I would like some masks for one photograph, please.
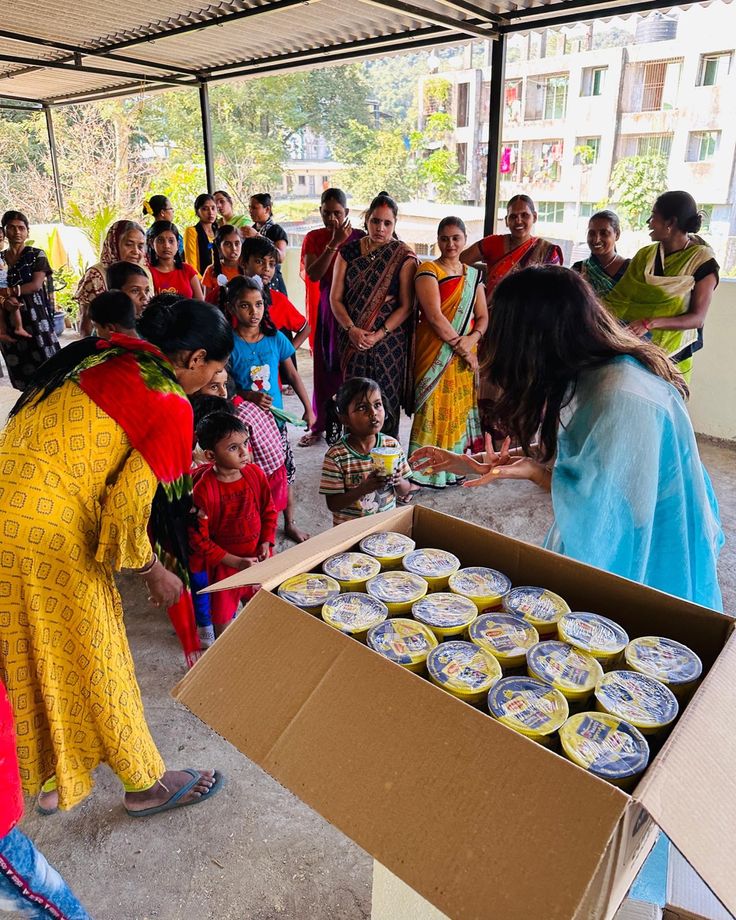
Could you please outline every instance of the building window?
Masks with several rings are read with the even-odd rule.
[[[531,182],[554,182],[560,180],[561,170],[561,164],[563,153],[563,140],[550,140],[548,141],[523,141],[520,158],[522,177]]]
[[[525,116],[527,120],[560,119],[565,117],[568,86],[568,75],[557,75],[546,77],[530,77],[527,81],[527,88]]]
[[[593,216],[593,214],[597,212],[598,208],[595,202],[580,202],[579,209],[579,216],[582,218],[589,218]]]
[[[514,181],[518,180],[519,142],[509,142],[503,141],[501,147],[501,151],[500,166],[499,170],[502,181]]]
[[[329,187],[330,179],[331,178],[327,175],[323,175],[322,178],[322,183],[323,189],[325,189]]]
[[[504,93],[504,123],[509,124],[520,124],[521,118],[522,80],[518,79],[516,80],[509,80],[505,82]]]
[[[581,87],[581,96],[599,96],[603,94],[607,67],[592,67],[583,69]]]
[[[545,223],[562,223],[564,219],[564,202],[541,201],[537,203],[538,221]]]
[[[457,128],[467,127],[469,123],[469,83],[466,82],[458,84],[457,107]]]
[[[668,158],[671,151],[673,134],[652,134],[650,135],[622,135],[619,141],[617,159],[632,156],[661,156]]]
[[[456,146],[456,156],[458,163],[458,169],[461,174],[466,175],[467,173],[467,153],[468,147],[467,143],[458,143]]]
[[[681,60],[660,60],[627,65],[625,77],[625,111],[639,112],[671,110],[676,109],[681,68]]]
[[[575,165],[591,166],[598,162],[600,150],[601,137],[584,137],[576,139],[575,156]]]
[[[720,85],[728,75],[730,73],[732,60],[732,52],[725,52],[716,54],[702,55],[700,61],[699,75],[697,85],[702,86],[709,86]]]
[[[714,204],[705,204],[700,206],[700,210],[702,217],[701,231],[709,232],[711,228],[711,223],[713,218]]]
[[[414,244],[414,250],[416,255],[421,256],[430,256],[434,254],[434,243],[423,243],[422,242]]]
[[[719,146],[721,131],[707,131],[705,132],[690,132],[688,136],[688,144],[686,160],[689,162],[701,162],[710,160],[714,158]]]
[[[316,177],[310,174],[308,177],[308,193],[313,196],[316,192]]]
[[[300,185],[306,185],[307,179],[306,175],[298,175],[297,180],[297,184]]]

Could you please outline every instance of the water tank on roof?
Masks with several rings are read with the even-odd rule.
[[[677,35],[677,30],[678,24],[677,19],[656,12],[637,23],[635,35],[635,43],[640,44],[673,40]]]

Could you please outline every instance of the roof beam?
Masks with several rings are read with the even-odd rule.
[[[183,78],[170,76],[162,77],[85,65],[81,63],[55,60],[50,60],[21,56],[0,54],[0,62],[5,63],[25,65],[31,69],[40,68],[47,68],[78,73],[86,73],[143,81],[148,81],[164,85],[181,86],[191,86],[197,84]],[[0,79],[8,79],[18,75],[18,72],[0,73]]]
[[[415,19],[457,31],[463,32],[474,37],[490,40],[494,39],[494,33],[488,29],[471,21],[452,18],[443,14],[432,13],[402,0],[361,0],[359,1],[382,9],[387,9],[393,12],[400,12]]]
[[[429,26],[418,29],[391,35],[377,36],[366,39],[360,39],[327,47],[323,46],[278,54],[249,61],[243,61],[232,64],[218,65],[211,70],[208,79],[223,79],[232,75],[230,71],[247,72],[251,69],[256,70],[266,66],[295,61],[306,62],[316,58],[322,60],[334,60],[335,56],[361,48],[368,53],[377,53],[389,47],[393,49],[398,45],[411,45],[415,40],[432,39],[438,43],[442,43],[444,37],[450,35],[454,37],[458,34],[436,26]]]
[[[605,0],[577,0],[577,2],[561,4],[555,7],[529,8],[505,14],[508,19],[517,19],[508,25],[498,26],[501,33],[511,33],[606,18],[611,18],[672,7],[672,0],[640,0],[634,3],[620,5],[614,8],[605,5]],[[555,13],[560,8],[573,11],[562,14]],[[593,6],[599,8],[590,11]]]
[[[105,49],[94,49],[79,47],[59,41],[39,38],[25,34],[15,33],[0,29],[0,38],[38,46],[47,47],[55,50],[67,52],[71,55],[80,55],[92,57],[106,57],[112,60],[164,71],[168,73],[178,73],[195,77],[199,75],[197,71],[177,65],[167,65],[142,60],[138,58],[121,55],[116,55]]]
[[[463,12],[491,25],[505,21],[501,16],[488,10],[483,9],[475,3],[468,2],[468,0],[435,0],[440,4],[454,10]]]

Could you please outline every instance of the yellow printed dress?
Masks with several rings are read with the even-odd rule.
[[[121,602],[112,572],[127,567],[143,567],[152,555],[146,529],[157,480],[140,453],[132,449],[123,429],[91,401],[74,382],[67,381],[45,399],[25,406],[0,435],[0,673],[8,689],[15,716],[21,778],[26,793],[35,795],[46,780],[56,775],[60,807],[71,808],[90,793],[93,769],[106,762],[129,790],[150,788],[164,773],[164,765],[148,730],[124,626]]]

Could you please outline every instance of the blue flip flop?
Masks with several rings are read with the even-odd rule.
[[[224,785],[225,777],[218,771],[214,771],[214,782],[207,792],[198,798],[183,802],[182,798],[197,784],[201,777],[201,771],[190,768],[186,768],[180,772],[185,772],[191,775],[192,779],[167,800],[159,806],[137,811],[125,809],[129,817],[136,818],[147,817],[176,808],[202,803],[213,797]]]

